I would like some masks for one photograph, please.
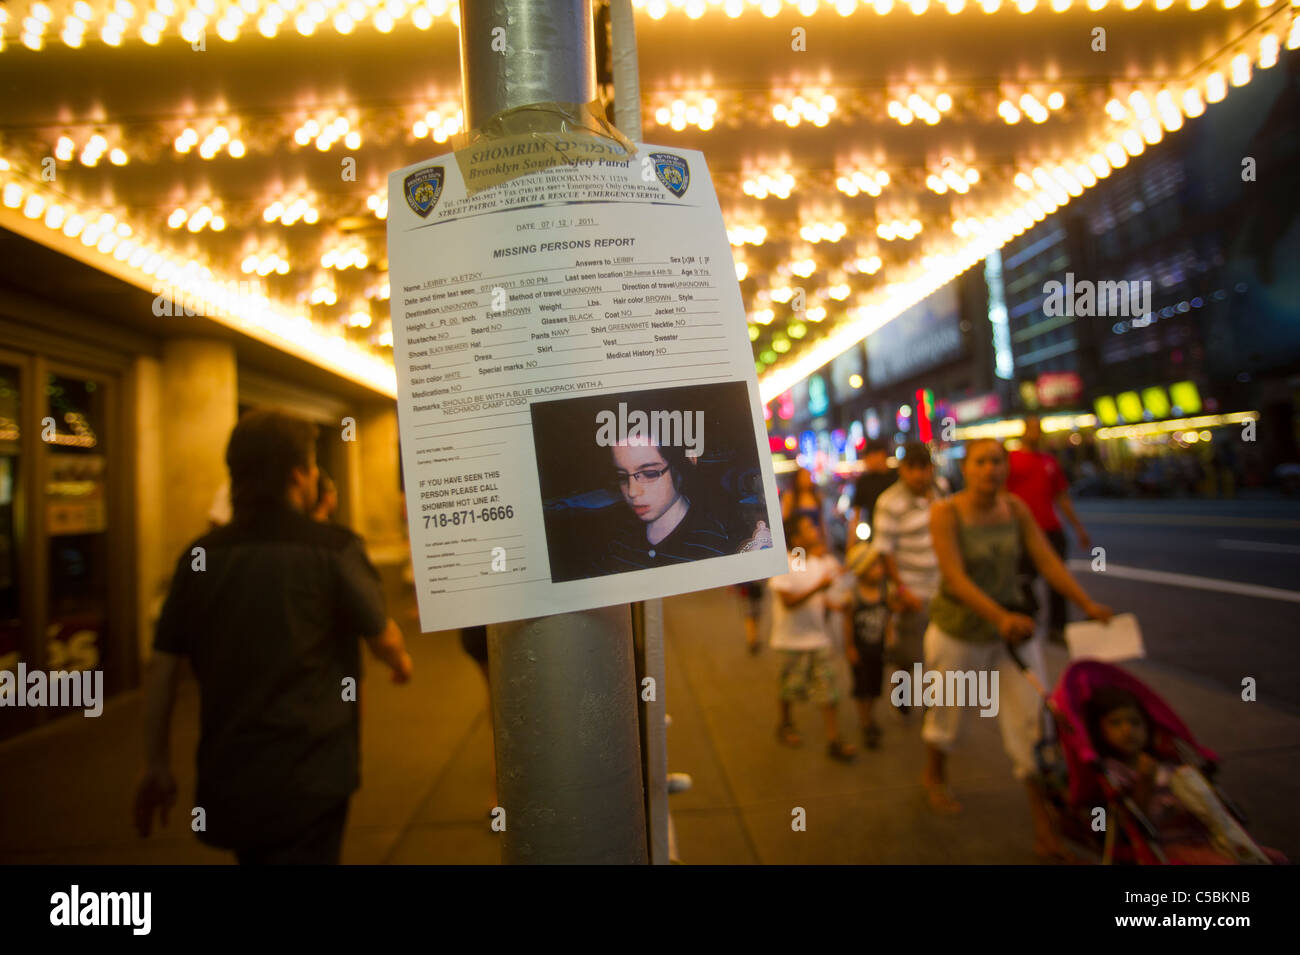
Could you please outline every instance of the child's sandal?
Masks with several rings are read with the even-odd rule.
[[[785,745],[794,748],[801,746],[802,739],[795,730],[793,723],[784,723],[777,726],[776,732],[778,740]]]
[[[828,742],[828,756],[832,759],[841,762],[852,762],[857,754],[857,748],[838,739]]]
[[[939,783],[923,778],[923,783],[926,789],[929,804],[931,809],[939,815],[956,815],[962,813],[962,807],[960,803],[955,797],[950,787],[944,783]]]

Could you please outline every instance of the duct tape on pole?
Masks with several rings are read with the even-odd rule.
[[[502,858],[507,863],[646,863],[647,847],[637,708],[636,676],[629,607],[623,605],[489,626],[488,638],[499,801],[503,813]],[[590,0],[461,0],[461,60],[466,128],[476,130],[503,111],[539,103],[590,103],[596,96],[593,24]]]

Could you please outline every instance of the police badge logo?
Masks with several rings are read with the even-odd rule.
[[[404,181],[404,194],[407,202],[411,209],[422,217],[426,217],[436,204],[441,194],[445,178],[445,170],[441,165],[420,170],[406,177]]]
[[[673,154],[663,153],[655,153],[651,155],[658,180],[671,192],[678,198],[683,196],[690,184],[690,176],[688,164],[682,157]]]

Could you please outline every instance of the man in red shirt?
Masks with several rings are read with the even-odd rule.
[[[1044,532],[1064,562],[1067,549],[1067,541],[1057,514],[1057,508],[1070,523],[1080,548],[1086,552],[1091,550],[1090,538],[1074,510],[1068,495],[1068,482],[1059,464],[1051,454],[1040,450],[1042,434],[1040,418],[1036,415],[1026,416],[1021,448],[1010,453],[1007,489],[1026,503],[1038,525]],[[1056,642],[1063,642],[1066,619],[1066,602],[1063,595],[1049,587],[1049,638]],[[1026,571],[1028,578],[1026,596],[1032,599],[1032,588],[1037,576],[1030,563]]]

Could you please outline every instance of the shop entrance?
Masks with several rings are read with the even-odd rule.
[[[39,355],[0,349],[0,668],[16,672],[21,662],[28,672],[102,670],[107,695],[121,690],[134,679],[125,615],[129,561],[122,509],[124,490],[116,441],[119,382],[114,373],[58,362]],[[66,713],[57,710],[5,707],[0,708],[0,739]]]

